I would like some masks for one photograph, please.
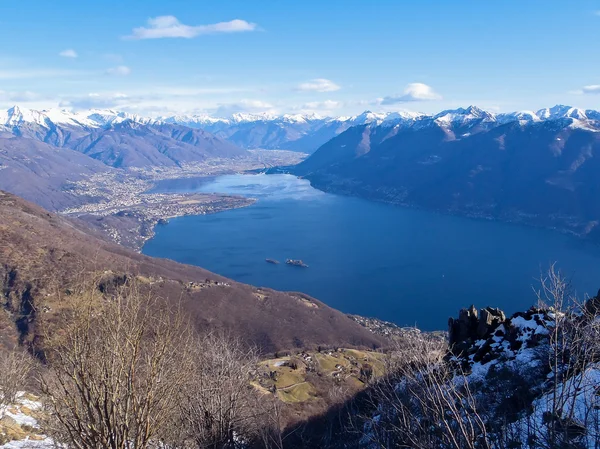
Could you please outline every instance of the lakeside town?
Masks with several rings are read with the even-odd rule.
[[[246,206],[253,204],[256,200],[252,198],[214,193],[153,193],[152,190],[159,181],[171,179],[198,178],[263,170],[282,165],[292,165],[298,163],[306,156],[302,153],[274,150],[251,150],[249,158],[229,159],[213,159],[200,163],[186,164],[176,167],[135,168],[126,170],[110,170],[92,175],[88,178],[67,184],[64,188],[72,195],[80,198],[80,205],[62,210],[62,214],[84,220],[115,242],[135,249],[139,251],[147,240],[153,237],[155,225],[171,218],[188,215],[203,215]]]

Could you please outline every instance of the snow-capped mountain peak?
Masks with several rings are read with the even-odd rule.
[[[312,121],[319,120],[323,120],[323,117],[315,113],[309,114],[284,114],[281,118],[282,121],[287,123],[304,124]]]
[[[396,125],[405,122],[412,122],[420,118],[425,116],[424,114],[416,112],[408,111],[400,111],[388,113],[383,121],[383,125],[384,124]]]
[[[368,110],[356,116],[350,117],[349,121],[354,125],[374,124],[379,125],[384,121],[388,114],[382,113],[376,113]]]
[[[134,114],[112,110],[91,110],[86,113],[86,118],[99,127],[115,125],[127,121],[143,124],[148,124],[157,123],[158,120]]]
[[[155,123],[156,120],[138,115],[111,110],[93,110],[74,112],[68,110],[62,109],[35,110],[14,106],[6,110],[0,111],[0,126],[11,127],[17,127],[26,124],[32,124],[49,129],[57,125],[66,126],[94,128],[108,126],[120,123],[127,120],[143,124]]]
[[[471,121],[494,122],[496,121],[496,116],[492,113],[479,108],[475,106],[470,106],[467,108],[460,108],[452,110],[445,110],[433,116],[434,121],[439,125],[445,126],[455,124],[464,124]]]
[[[249,113],[233,113],[230,120],[234,123],[255,122],[264,121],[268,121],[273,120],[277,118],[277,116],[272,114],[266,113],[253,114]]]
[[[539,118],[545,120],[550,119],[567,118],[571,118],[581,120],[587,120],[588,118],[586,113],[587,111],[569,106],[565,105],[555,105],[554,107],[542,109],[536,112]]]
[[[46,118],[43,112],[19,107],[15,105],[7,110],[0,113],[0,124],[7,126],[17,126],[26,122],[34,123],[44,126],[46,123]]]
[[[167,123],[172,124],[178,124],[188,126],[195,128],[200,128],[204,126],[208,126],[218,124],[229,124],[229,120],[222,118],[213,117],[207,114],[196,114],[194,115],[186,115],[162,116],[155,119],[159,122]]]
[[[202,129],[215,134],[222,138],[228,139],[242,128],[246,130],[233,142],[243,147],[266,146],[277,148],[285,148],[290,136],[309,136],[325,127],[330,127],[319,138],[331,138],[349,127],[362,125],[394,127],[429,126],[433,123],[451,132],[456,131],[458,127],[489,129],[494,126],[515,122],[523,126],[537,122],[555,120],[568,120],[564,123],[556,126],[592,130],[600,129],[596,121],[600,121],[600,111],[585,110],[563,105],[557,105],[536,112],[527,110],[495,114],[475,106],[446,110],[434,115],[407,111],[383,112],[366,111],[355,116],[339,117],[324,117],[314,114],[294,114],[276,115],[269,113],[237,113],[227,118],[214,117],[208,114],[176,115],[151,118],[136,114],[109,109],[94,109],[82,111],[73,111],[61,109],[36,110],[14,106],[6,110],[0,110],[0,127],[11,129],[27,126],[34,126],[49,130],[59,127],[82,128],[86,129],[112,127],[128,121],[134,123],[145,125],[172,124]],[[265,143],[257,143],[256,134],[251,138],[246,134],[254,123],[263,123],[276,126],[265,128]],[[294,132],[283,132],[280,137],[275,136],[276,129],[288,129]]]
[[[524,110],[523,111],[519,111],[501,114],[498,114],[497,117],[498,122],[502,124],[512,122],[518,122],[523,125],[524,124],[537,122],[541,121],[540,117],[534,111]]]

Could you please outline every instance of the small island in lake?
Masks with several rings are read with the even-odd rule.
[[[302,260],[288,259],[286,260],[286,264],[300,267],[307,268],[308,268],[308,265],[303,262]]]
[[[265,259],[266,262],[272,264],[279,264],[279,261],[274,259],[270,259],[269,258]]]

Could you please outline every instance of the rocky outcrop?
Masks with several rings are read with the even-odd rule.
[[[458,318],[449,318],[448,324],[449,340],[449,344],[454,354],[458,355],[463,353],[471,347],[475,341],[489,338],[498,327],[498,326],[506,321],[506,317],[503,311],[497,308],[487,307],[478,311],[472,304],[469,308],[460,310]]]
[[[506,317],[503,311],[498,308],[494,308],[486,307],[480,311],[480,316],[477,329],[477,336],[480,338],[487,336],[493,332],[496,328],[506,320]]]
[[[502,310],[495,308],[487,307],[478,311],[473,306],[461,310],[457,319],[449,318],[449,342],[452,360],[462,364],[464,369],[469,371],[473,364],[486,365],[490,362],[502,359],[511,359],[524,350],[530,351],[539,346],[540,342],[547,339],[550,331],[554,325],[554,315],[552,309],[544,309],[532,307],[525,312],[518,312],[507,318]]]

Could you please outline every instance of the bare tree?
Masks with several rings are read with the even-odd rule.
[[[598,309],[592,302],[578,300],[573,293],[569,282],[556,267],[553,263],[541,280],[541,288],[538,294],[539,301],[543,308],[548,311],[549,320],[546,326],[549,336],[548,356],[549,376],[549,386],[538,414],[542,413],[543,419],[541,424],[537,421],[533,434],[539,447],[551,449],[583,447],[585,441],[586,447],[600,447],[600,436],[598,432],[600,399],[598,399],[596,382],[589,382],[590,371],[598,369],[595,365],[600,359],[600,324],[597,319]]]
[[[468,379],[458,368],[446,362],[446,349],[444,345],[418,336],[407,336],[398,343],[389,360],[388,375],[377,382],[374,387],[374,396],[377,412],[365,430],[365,438],[381,447],[392,447],[422,449],[444,448],[461,449],[488,448],[492,447],[484,419],[479,412],[477,401],[470,387]]]
[[[259,436],[258,440],[264,449],[283,449],[285,437],[282,432],[283,423],[282,420],[282,405],[280,401],[276,396],[266,395],[254,395],[256,402],[255,408],[259,412],[255,414],[256,428],[259,432]]]
[[[44,428],[54,439],[72,448],[87,449],[144,449],[161,440],[167,433],[177,406],[176,400],[191,371],[189,352],[191,333],[181,314],[170,310],[164,302],[149,294],[142,293],[136,284],[130,282],[116,290],[109,299],[94,288],[89,288],[79,294],[77,306],[69,315],[65,331],[46,336],[48,367],[41,375],[41,385],[51,418]]]
[[[16,347],[12,349],[0,349],[0,406],[14,404],[18,396],[19,392],[25,390],[30,383],[35,361],[32,356],[20,347]]]
[[[257,406],[257,391],[249,384],[255,373],[258,359],[255,352],[249,349],[238,340],[217,334],[209,334],[195,343],[192,370],[192,375],[187,379],[187,383],[182,390],[179,402],[180,418],[182,425],[182,434],[187,442],[198,448],[209,448],[216,449],[237,447],[241,443],[260,437],[260,427],[266,424],[256,419],[267,410]]]

